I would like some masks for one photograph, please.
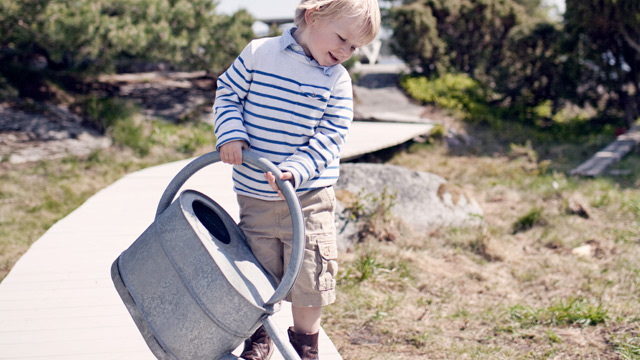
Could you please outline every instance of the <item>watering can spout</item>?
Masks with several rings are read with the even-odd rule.
[[[231,353],[261,325],[265,327],[286,359],[299,359],[294,350],[272,321],[271,316],[278,310],[280,301],[288,294],[299,273],[304,249],[304,226],[299,202],[291,185],[285,181],[280,181],[279,186],[289,206],[293,223],[294,237],[292,255],[286,271],[279,285],[264,271],[251,252],[239,227],[220,205],[200,192],[185,189],[176,199],[177,194],[188,178],[205,166],[220,160],[219,153],[213,152],[193,160],[175,176],[161,197],[154,221],[136,241],[116,259],[112,266],[112,278],[117,290],[149,347],[158,359],[235,359]],[[242,153],[244,161],[263,170],[279,175],[279,170],[267,160],[246,151]]]

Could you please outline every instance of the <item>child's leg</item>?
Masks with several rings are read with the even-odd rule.
[[[286,300],[291,301],[294,320],[294,326],[287,331],[291,342],[302,359],[317,359],[319,334],[322,306],[335,302],[335,277],[338,271],[335,220],[334,212],[335,204],[335,196],[332,187],[311,191],[299,197],[305,221],[305,246],[302,267],[296,282]],[[256,257],[267,270],[277,279],[283,275],[284,269],[289,263],[292,247],[293,231],[287,205],[285,201],[264,201],[238,196],[241,213],[240,225]],[[247,349],[259,349],[263,344],[253,341]],[[267,341],[265,345],[271,348],[271,342]]]
[[[292,310],[294,326],[288,330],[289,339],[292,345],[301,358],[301,360],[319,360],[319,333],[322,307],[302,307],[292,306]]]
[[[300,307],[292,306],[292,310],[294,325],[294,332],[302,334],[313,334],[318,333],[320,326],[322,307]]]
[[[300,202],[303,210],[305,222],[305,253],[301,271],[288,299],[292,301],[292,310],[294,325],[288,331],[290,341],[302,360],[318,360],[318,345],[322,306],[330,304],[335,301],[335,278],[338,268],[334,209],[335,205],[335,196],[332,187],[309,192],[300,196]],[[290,254],[289,243],[285,243],[285,253],[284,264],[288,263]]]

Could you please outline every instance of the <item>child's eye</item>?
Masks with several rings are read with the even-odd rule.
[[[346,40],[346,38],[345,40],[342,36],[338,35],[339,39],[343,42],[347,41]]]

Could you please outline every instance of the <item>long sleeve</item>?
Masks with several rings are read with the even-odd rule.
[[[234,140],[243,140],[250,144],[250,140],[244,125],[243,115],[244,104],[246,97],[250,90],[253,72],[246,65],[251,63],[251,44],[249,44],[229,68],[218,78],[215,102],[213,106],[214,114],[214,130],[217,138],[216,149],[228,142]]]

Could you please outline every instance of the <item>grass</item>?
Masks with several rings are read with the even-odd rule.
[[[475,140],[467,146],[449,148],[444,141],[445,131],[440,127],[427,144],[415,144],[395,154],[387,163],[439,175],[473,195],[483,209],[483,225],[466,228],[437,228],[420,234],[390,216],[389,208],[397,205],[391,188],[383,194],[360,194],[350,204],[355,217],[365,222],[367,231],[353,251],[341,253],[337,302],[324,310],[323,325],[345,359],[640,359],[640,151],[630,155],[614,167],[625,175],[578,179],[565,174],[612,139],[607,133],[572,136],[572,141],[560,141],[518,124],[506,122],[498,129],[473,123],[454,123]],[[200,154],[211,150],[215,142],[209,125],[196,123],[178,125],[137,117],[136,110],[111,120],[105,127],[117,146],[80,158],[70,158],[18,165],[0,162],[0,277],[4,276],[14,263],[45,230],[99,190],[125,174],[152,165]],[[589,217],[566,210],[570,199],[579,198]],[[95,114],[116,104],[92,100]],[[593,250],[591,255],[575,255],[574,249],[588,245]]]
[[[100,117],[106,112],[120,114],[117,118],[106,118],[105,129],[112,136],[115,147],[94,152],[83,158],[72,157],[21,164],[0,163],[0,259],[0,279],[3,279],[18,259],[50,226],[82,204],[87,199],[101,189],[109,185],[126,174],[146,167],[202,154],[215,149],[215,138],[211,126],[204,123],[190,123],[177,125],[158,119],[143,119],[129,104],[90,101],[92,111]],[[104,109],[103,114],[94,108]]]
[[[613,338],[612,342],[613,341],[616,351],[619,355],[621,359],[626,360],[640,359],[640,336],[636,335],[628,334],[622,334]]]
[[[388,163],[440,175],[473,195],[483,209],[484,224],[478,227],[433,229],[427,233],[418,233],[405,229],[392,242],[373,237],[363,238],[352,252],[341,254],[341,277],[338,283],[338,301],[325,309],[324,327],[345,359],[639,359],[640,309],[640,215],[637,208],[640,190],[640,150],[631,154],[616,166],[628,175],[581,178],[568,176],[567,172],[593,153],[585,154],[583,148],[598,150],[610,141],[612,137],[590,135],[575,141],[528,141],[524,127],[505,125],[498,131],[486,126],[457,123],[460,128],[476,140],[472,145],[450,149],[439,136],[424,144],[414,144],[393,156]],[[568,211],[568,204],[577,198],[587,213]],[[591,255],[579,255],[573,250],[585,246],[592,248]]]
[[[519,232],[525,231],[530,229],[538,225],[545,225],[546,221],[543,216],[543,208],[533,207],[535,208],[530,209],[526,214],[518,218],[514,224],[512,233],[515,234]]]

